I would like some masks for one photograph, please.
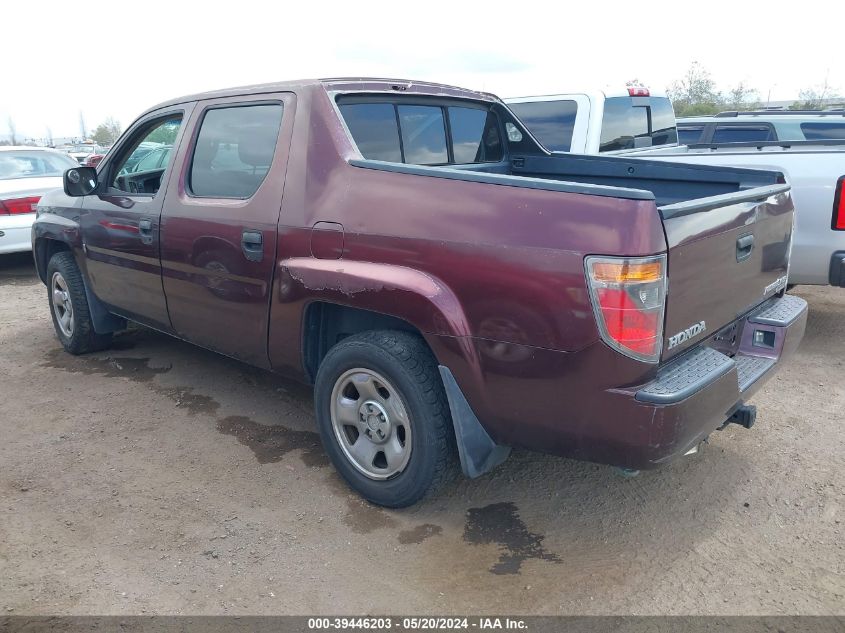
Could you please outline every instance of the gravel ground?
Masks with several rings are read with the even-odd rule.
[[[64,354],[54,335],[44,290],[26,256],[0,256],[0,612],[7,614],[303,614],[432,613],[617,614],[845,614],[845,427],[845,366],[845,290],[801,287],[794,290],[811,303],[807,335],[799,352],[754,399],[760,414],[753,430],[734,428],[715,434],[701,454],[631,479],[620,478],[612,468],[518,451],[497,471],[476,481],[459,480],[436,497],[405,511],[386,511],[367,505],[347,490],[327,462],[316,435],[308,389],[148,330],[129,331],[108,352],[81,357]]]

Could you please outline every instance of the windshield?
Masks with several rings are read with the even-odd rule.
[[[4,180],[21,178],[61,176],[66,169],[78,166],[77,162],[68,156],[56,153],[36,150],[30,151],[0,151],[0,180]]]
[[[94,153],[96,148],[92,145],[78,145],[71,147],[68,151],[76,153]]]

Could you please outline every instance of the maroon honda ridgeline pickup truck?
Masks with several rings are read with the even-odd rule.
[[[750,427],[755,411],[745,402],[802,339],[808,310],[803,299],[784,294],[794,215],[789,190],[780,173],[597,156],[549,155],[503,103],[491,95],[440,85],[389,80],[334,79],[261,85],[173,99],[142,114],[96,168],[76,167],[65,174],[64,189],[42,197],[33,231],[34,254],[60,342],[73,355],[103,348],[128,319],[285,376],[315,384],[316,419],[327,453],[348,483],[371,502],[396,507],[412,504],[444,482],[458,458],[466,476],[476,477],[502,462],[514,446],[634,469],[650,468],[695,450],[703,438],[732,421]],[[138,171],[137,153],[156,142],[171,148],[161,164]]]

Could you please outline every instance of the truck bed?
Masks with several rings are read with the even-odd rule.
[[[515,157],[513,161],[512,174],[615,187],[620,187],[645,190],[652,193],[658,208],[671,205],[763,187],[769,187],[783,183],[782,174],[757,170],[670,163],[640,159],[571,154],[564,155]]]

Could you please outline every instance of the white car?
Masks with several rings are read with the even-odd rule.
[[[25,146],[0,146],[0,254],[29,251],[31,247],[31,227],[34,220],[36,207],[42,195],[49,190],[62,187],[62,176],[65,170],[78,166],[77,162],[65,153],[51,149]]]
[[[93,155],[101,155],[106,153],[106,149],[94,144],[85,143],[74,145],[64,150],[68,155],[76,160],[80,164],[85,164],[89,157]]]

